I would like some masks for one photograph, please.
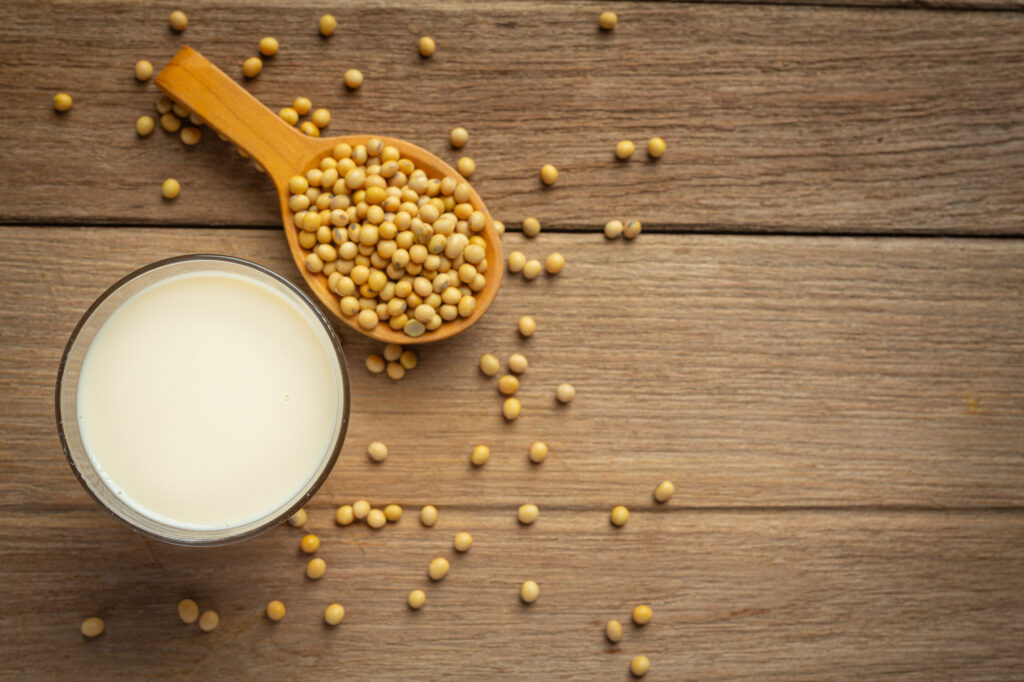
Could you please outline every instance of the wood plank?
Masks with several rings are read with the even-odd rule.
[[[330,132],[379,132],[407,138],[453,160],[458,156],[445,142],[451,126],[466,125],[472,138],[463,151],[478,161],[474,181],[497,217],[514,226],[530,213],[563,230],[595,230],[610,218],[637,215],[651,230],[868,233],[1019,234],[1024,203],[1024,14],[641,2],[621,6],[621,25],[609,36],[598,32],[594,16],[606,3],[393,3],[345,7],[337,35],[325,42],[314,33],[321,6],[301,9],[280,2],[193,4],[188,30],[181,37],[168,31],[163,8],[111,0],[85,3],[20,3],[9,7],[0,31],[0,93],[7,104],[0,140],[6,153],[0,173],[0,221],[11,223],[274,225],[277,219],[268,181],[211,134],[195,149],[160,131],[144,141],[135,138],[134,119],[152,111],[156,88],[134,82],[131,65],[143,56],[160,66],[181,44],[189,43],[236,75],[261,36],[273,32],[284,47],[248,88],[275,110],[302,93],[334,111]],[[627,165],[614,161],[612,147],[623,137],[642,143],[653,134],[665,137],[670,150],[657,164],[641,151]],[[557,188],[541,192],[536,170],[549,161],[563,171]],[[435,35],[440,49],[428,62],[414,53],[415,38],[424,33]],[[49,99],[58,89],[72,92],[77,106],[64,116],[52,112]],[[183,181],[183,196],[173,203],[161,200],[158,184],[171,175]],[[345,93],[340,75],[352,66],[362,69],[367,81],[357,93]]]
[[[1024,504],[1024,471],[1020,466],[1024,427],[1024,241],[646,235],[633,242],[608,242],[597,235],[543,234],[534,241],[506,234],[505,247],[543,258],[551,249],[565,252],[569,262],[561,275],[528,283],[510,275],[490,310],[475,327],[451,341],[422,349],[419,366],[397,385],[364,369],[364,358],[381,348],[338,323],[352,372],[352,424],[342,457],[324,494],[334,503],[357,494],[378,498],[402,480],[407,505],[435,503],[441,490],[445,505],[518,505],[527,493],[542,507],[565,505],[591,509],[647,503],[654,485],[665,477],[677,481],[679,504],[694,508],[867,505],[989,508]],[[221,252],[258,261],[300,282],[280,234],[274,230],[66,228],[0,228],[0,279],[5,285],[0,321],[0,383],[11,398],[0,403],[0,508],[35,506],[51,514],[90,506],[62,459],[53,422],[53,384],[60,353],[76,321],[96,295],[123,275],[149,261],[189,252]],[[520,349],[531,361],[520,390],[524,416],[512,424],[504,423],[494,382],[479,373],[476,362],[485,350],[505,357]],[[547,441],[553,454],[540,468],[529,465],[525,450],[535,438]],[[392,455],[383,467],[368,462],[364,448],[376,438],[388,442]],[[579,395],[568,408],[554,403],[554,388],[564,380],[575,384]],[[480,441],[492,448],[486,468],[471,471],[468,454]],[[540,330],[526,342],[514,331],[517,318],[534,314]],[[53,233],[66,247],[36,237]]]
[[[364,526],[335,527],[332,511],[318,498],[307,525],[320,535],[328,572],[318,583],[305,579],[298,530],[286,526],[242,545],[210,550],[186,550],[147,542],[93,511],[43,516],[31,509],[0,512],[5,527],[1,573],[8,596],[0,616],[0,653],[9,676],[81,679],[357,677],[363,679],[627,680],[630,658],[641,653],[651,658],[650,680],[788,679],[1015,679],[1024,671],[1024,517],[1021,513],[709,512],[637,509],[624,528],[611,528],[603,511],[550,510],[528,529],[517,525],[513,509],[443,509],[437,528],[421,528],[411,508],[398,524],[375,532]],[[206,636],[177,620],[174,604],[186,595],[221,614],[221,627]],[[85,642],[76,630],[81,619],[97,613],[106,618],[107,632],[97,641]],[[442,583],[427,584],[427,562],[439,555],[452,559],[452,571]],[[323,608],[334,600],[346,606],[346,618],[336,631],[322,625]],[[518,587],[523,579],[536,579],[541,589],[539,601],[527,608],[518,601]],[[642,630],[629,624],[630,610],[638,603],[650,603],[655,616]],[[624,621],[625,635],[617,647],[603,640],[603,625],[610,617]],[[449,546],[454,532],[471,530],[475,543],[466,555],[456,556]],[[288,615],[276,626],[261,614],[267,600],[283,599]],[[406,594],[417,587],[427,591],[427,603],[419,613],[405,608]],[[396,479],[392,490],[400,498],[404,483]]]

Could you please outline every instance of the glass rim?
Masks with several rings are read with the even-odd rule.
[[[215,546],[231,544],[255,537],[283,523],[302,507],[320,488],[332,472],[344,444],[350,417],[350,385],[347,361],[337,333],[320,307],[296,285],[267,267],[238,257],[216,254],[185,254],[152,262],[129,273],[104,290],[84,312],[75,326],[66,344],[58,366],[54,400],[57,431],[64,455],[80,485],[97,505],[116,519],[142,535],[165,543],[182,546]],[[85,479],[72,455],[65,433],[64,420],[61,408],[61,398],[67,362],[82,330],[103,303],[115,293],[129,283],[157,269],[183,263],[204,261],[221,262],[253,270],[276,281],[297,297],[310,311],[322,327],[335,353],[341,378],[344,399],[336,443],[322,471],[302,493],[297,501],[286,509],[245,532],[207,539],[201,538],[193,540],[168,537],[139,526],[115,511],[95,493]]]

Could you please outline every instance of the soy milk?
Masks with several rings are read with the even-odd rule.
[[[86,354],[77,392],[77,417],[88,455],[106,483],[121,498],[147,516],[177,527],[206,530],[232,527],[263,517],[287,504],[316,475],[340,426],[343,396],[338,359],[323,328],[301,302],[252,279],[226,272],[187,273],[152,285],[125,301],[101,328]]]

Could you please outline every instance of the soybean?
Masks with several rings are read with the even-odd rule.
[[[435,581],[439,581],[447,575],[450,565],[447,559],[440,557],[431,560],[428,569],[428,574],[431,580]]]
[[[523,355],[518,353],[514,353],[508,357],[508,366],[511,371],[517,374],[521,374],[526,371],[528,364],[527,358]]]
[[[322,129],[328,125],[330,121],[330,112],[325,108],[317,108],[311,115],[311,120],[317,127]]]
[[[539,596],[539,586],[534,580],[527,580],[521,585],[520,595],[523,602],[529,604],[534,603]]]
[[[368,330],[373,330],[379,322],[379,318],[374,310],[365,309],[360,311],[357,317],[358,323],[361,328]],[[389,370],[389,375],[391,374]]]
[[[384,358],[378,355],[371,355],[366,358],[366,366],[369,371],[376,374],[384,372],[386,364]]]
[[[368,446],[368,455],[374,462],[382,462],[388,457],[388,448],[383,442],[375,441]]]
[[[171,13],[169,17],[169,23],[172,29],[177,32],[181,32],[186,28],[188,20],[186,14],[180,10],[176,10]]]
[[[309,561],[306,570],[306,574],[308,578],[315,580],[320,579],[324,574],[326,570],[326,563],[321,557],[316,557]]]
[[[576,392],[574,387],[570,384],[566,383],[561,383],[556,390],[556,396],[558,401],[566,405],[574,399]]]
[[[57,93],[53,99],[53,105],[55,110],[59,112],[64,112],[68,110],[72,107],[72,97],[66,93]]]
[[[512,421],[517,419],[521,412],[521,403],[517,398],[511,397],[504,401],[502,409],[503,415],[507,421]]]
[[[284,618],[286,611],[284,604],[278,600],[273,600],[268,603],[266,609],[266,615],[271,621],[278,622]]]
[[[167,178],[162,184],[161,191],[165,199],[175,199],[180,193],[180,184],[175,178]]]
[[[303,526],[306,522],[307,518],[307,514],[304,508],[301,508],[293,514],[288,520],[289,524],[295,527],[299,527]]]
[[[95,617],[89,617],[84,620],[81,625],[81,633],[86,637],[91,639],[97,637],[103,633],[105,628],[105,623],[101,618]]]
[[[546,271],[550,274],[559,274],[564,267],[565,263],[565,257],[560,253],[554,252],[547,257],[545,264]]]
[[[604,233],[607,239],[614,239],[622,235],[624,228],[623,223],[619,220],[612,220],[607,222],[604,228]]]
[[[383,352],[384,359],[390,362],[397,361],[401,355],[402,351],[402,345],[395,343],[390,343],[385,345]]]
[[[198,127],[188,126],[181,129],[180,138],[183,143],[189,146],[193,146],[199,143],[202,134]]]
[[[536,504],[522,504],[517,511],[517,517],[520,523],[526,525],[530,525],[536,520],[539,515],[539,510]]]
[[[135,78],[141,82],[149,81],[153,74],[153,64],[147,60],[139,60],[135,65]]]
[[[660,158],[666,152],[666,142],[660,137],[654,137],[649,140],[648,145],[648,153],[651,158],[656,159]]]
[[[263,65],[262,60],[257,57],[251,57],[246,59],[242,68],[243,73],[246,78],[254,78],[261,72]]]
[[[518,390],[519,382],[517,378],[513,375],[505,375],[500,378],[498,382],[498,388],[501,393],[505,395],[513,395]]]
[[[325,14],[320,17],[318,24],[318,29],[321,35],[325,37],[331,36],[336,31],[337,22],[334,16],[329,14]]]
[[[432,505],[427,505],[421,508],[420,518],[421,524],[427,527],[433,527],[436,523],[438,519],[438,510]]]
[[[548,454],[548,447],[543,441],[535,441],[530,445],[529,452],[529,458],[531,462],[538,464],[544,461]]]
[[[468,133],[466,129],[462,127],[456,127],[451,130],[449,138],[451,146],[455,148],[461,148],[468,140]]]
[[[456,551],[463,553],[469,550],[472,544],[473,540],[472,536],[467,532],[460,532],[455,535],[453,542],[453,546]]]
[[[635,607],[632,612],[632,618],[635,624],[642,626],[648,623],[652,617],[652,610],[650,606],[645,604],[642,604]]]
[[[382,510],[378,509],[371,509],[368,514],[366,519],[367,523],[371,528],[378,529],[384,526],[387,522],[387,518]]]
[[[337,524],[343,526],[351,525],[355,518],[353,506],[349,505],[343,505],[338,508],[336,512],[335,519]]]
[[[673,494],[675,490],[674,484],[670,480],[666,480],[659,483],[654,492],[654,497],[657,502],[663,503],[669,500]]]
[[[532,336],[535,332],[537,327],[535,320],[530,316],[527,315],[520,318],[518,322],[518,328],[519,332],[522,336],[527,338]]]
[[[313,534],[307,534],[300,540],[300,547],[303,552],[309,554],[316,552],[320,545],[319,538]]]
[[[199,617],[199,608],[196,602],[191,599],[187,598],[180,601],[177,607],[177,611],[180,619],[187,624],[193,624]]]
[[[332,603],[326,607],[324,614],[324,619],[327,624],[333,627],[341,623],[345,615],[345,611],[343,606],[337,603]]]
[[[490,454],[490,451],[488,447],[484,445],[477,445],[472,452],[470,460],[473,465],[479,467],[484,465],[488,459]]]
[[[492,354],[488,353],[482,356],[480,362],[480,368],[483,373],[488,376],[494,376],[499,371],[500,367],[498,358]]]
[[[392,362],[387,364],[386,371],[389,377],[393,380],[399,380],[404,377],[406,370],[404,366],[397,362]]]
[[[263,37],[259,42],[259,50],[262,55],[270,57],[276,55],[279,49],[279,43],[274,37]]]
[[[155,128],[155,122],[153,118],[149,116],[141,116],[136,123],[136,132],[141,137],[149,136]]]
[[[160,120],[162,128],[168,132],[178,132],[181,127],[181,120],[171,112],[168,112],[161,115]]]
[[[510,272],[515,273],[522,272],[527,261],[525,256],[522,252],[514,251],[509,254],[508,261],[508,268]]]
[[[200,629],[204,632],[210,632],[215,629],[219,624],[219,615],[214,610],[208,610],[200,616],[198,621]]]
[[[344,75],[344,82],[347,87],[354,90],[360,87],[363,81],[363,75],[358,69],[348,69]]]
[[[541,230],[541,226],[539,220],[534,217],[527,217],[523,222],[523,231],[524,235],[531,238],[537,236]]]
[[[297,125],[299,120],[299,114],[293,107],[283,107],[278,113],[280,118],[293,126]]]

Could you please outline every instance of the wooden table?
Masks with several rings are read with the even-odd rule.
[[[266,0],[186,3],[190,23],[182,36],[167,29],[169,6],[114,0],[62,2],[9,3],[0,26],[0,279],[0,525],[0,676],[15,679],[263,678],[625,680],[633,655],[651,657],[650,679],[1008,679],[1024,677],[1024,19],[1019,0],[852,0],[781,4],[469,2],[270,3]],[[470,332],[420,353],[420,365],[399,383],[367,373],[362,361],[380,348],[338,323],[352,370],[352,429],[333,475],[309,507],[308,528],[321,536],[329,573],[316,584],[304,579],[298,529],[283,527],[239,546],[187,551],[145,540],[99,511],[65,465],[55,430],[52,394],[59,355],[80,314],[112,281],[152,260],[189,252],[220,252],[258,261],[300,282],[287,252],[269,182],[210,132],[192,149],[162,131],[139,140],[133,121],[154,110],[155,87],[134,82],[132,65],[141,57],[160,65],[187,42],[240,78],[241,63],[269,33],[283,48],[246,87],[276,110],[301,94],[332,110],[331,132],[376,132],[408,138],[454,161],[446,136],[455,124],[469,129],[476,184],[495,216],[511,227],[504,246],[539,257],[558,249],[569,261],[561,276],[529,282],[509,275],[493,308]],[[521,419],[504,424],[497,393],[476,362],[486,352],[528,354]],[[358,498],[404,505],[405,518],[379,531],[334,525],[333,510]],[[476,539],[442,583],[427,585],[426,566],[463,529]],[[208,636],[177,621],[174,604],[186,595],[221,613],[222,625]],[[609,242],[599,233],[606,220],[632,217],[645,222],[639,240]],[[84,642],[77,627],[90,614],[107,620],[103,637]],[[536,316],[540,331],[527,342],[516,336],[515,320],[525,312]],[[322,625],[323,608],[336,600],[348,610],[337,630]],[[316,35],[316,18],[329,8],[340,28],[328,41]],[[521,528],[514,511],[524,501],[540,505],[540,521]],[[536,170],[549,161],[562,171],[556,188],[541,189]],[[542,597],[527,608],[517,598],[522,580],[538,580]],[[627,623],[636,604],[652,604],[654,620],[641,630]],[[540,467],[527,462],[526,447],[544,439],[553,453]],[[678,486],[670,504],[654,505],[651,490],[665,478]],[[287,619],[272,625],[261,613],[270,598],[287,603]],[[611,150],[624,137],[641,147],[628,164],[615,161]],[[606,643],[602,626],[612,617],[627,624],[620,645]],[[653,134],[666,138],[668,153],[652,163],[642,149]],[[555,405],[552,390],[566,380],[579,390],[569,407]],[[392,454],[381,466],[367,460],[365,447],[385,439]],[[345,92],[340,75],[355,66],[367,76],[358,92]],[[435,36],[439,50],[428,62],[414,52],[420,34]],[[436,504],[442,520],[431,530],[416,522],[421,505]],[[159,182],[172,175],[183,182],[177,201],[161,200]],[[467,455],[480,442],[491,446],[491,461],[474,471]],[[599,32],[596,14],[612,7],[621,18],[613,33]],[[74,109],[58,116],[49,99],[63,89],[75,97]],[[515,231],[528,214],[545,224],[535,241]],[[429,594],[422,612],[405,608],[406,593],[420,586]],[[607,523],[616,503],[633,510],[623,529]]]

